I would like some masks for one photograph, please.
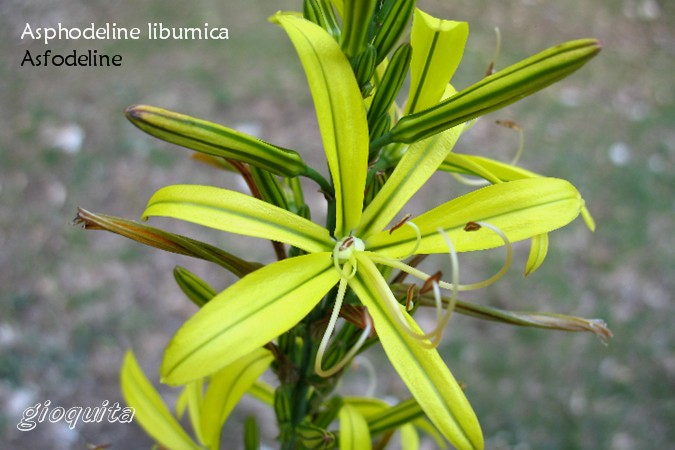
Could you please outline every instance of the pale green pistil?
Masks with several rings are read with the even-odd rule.
[[[347,236],[342,239],[336,243],[334,250],[334,254],[339,263],[343,263],[347,262],[352,256],[355,251],[365,251],[365,243],[360,239],[356,237],[352,236]]]

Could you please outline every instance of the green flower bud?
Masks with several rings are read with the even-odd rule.
[[[353,65],[355,74],[358,84],[361,89],[363,94],[364,88],[371,79],[375,71],[376,65],[375,67],[376,53],[375,49],[372,45],[368,44],[363,52],[362,52],[355,58],[356,62]]]
[[[290,424],[292,419],[292,408],[291,401],[292,385],[282,385],[275,390],[274,401],[274,408],[278,423],[281,425]]]
[[[280,180],[273,174],[265,170],[255,167],[250,168],[253,180],[263,200],[274,205],[287,210],[290,210],[287,198]]]
[[[258,450],[260,447],[259,429],[258,424],[254,416],[250,416],[246,418],[244,425],[244,450]]]
[[[376,139],[389,131],[391,124],[391,119],[389,114],[384,114],[380,115],[378,119],[373,125],[370,129],[370,142]],[[369,161],[375,155],[369,155]]]
[[[394,53],[384,73],[381,81],[374,95],[368,114],[368,122],[372,130],[375,123],[384,114],[386,114],[401,88],[407,74],[411,60],[412,48],[409,43],[403,43]],[[371,132],[371,141],[373,138],[372,131]]]
[[[333,9],[329,1],[327,0],[304,0],[303,5],[303,17],[324,28],[336,41],[339,41],[341,32]]]
[[[409,23],[415,6],[416,0],[386,0],[375,18],[375,25],[376,29],[373,44],[376,49],[378,57],[376,65],[380,64],[398,41],[403,32]]]
[[[287,176],[297,176],[303,174],[307,168],[300,155],[294,151],[278,147],[238,131],[213,123],[156,107],[141,105],[134,105],[126,109],[125,113],[128,119],[138,128],[155,137],[202,153],[245,162],[276,174]]]
[[[175,280],[178,285],[188,298],[199,307],[203,306],[218,293],[206,282],[188,270],[180,266],[176,266],[173,272]]]
[[[298,432],[303,448],[310,450],[327,450],[335,447],[335,438],[334,434],[329,432],[326,430],[311,424],[302,424],[298,426]]]
[[[343,25],[341,37],[341,47],[346,56],[351,59],[363,51],[367,43],[369,25],[376,4],[376,0],[344,0],[343,5]]]
[[[390,142],[412,143],[436,134],[480,116],[509,105],[550,85],[575,72],[599,52],[601,48],[599,42],[593,39],[584,39],[564,43],[548,49],[493,74],[457,93],[434,107],[403,117],[392,129],[390,133],[372,145],[380,147]]]

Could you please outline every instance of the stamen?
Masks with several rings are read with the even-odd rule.
[[[514,121],[510,120],[497,120],[495,124],[517,131],[519,134],[519,141],[516,153],[509,164],[513,166],[517,165],[524,151],[524,133],[522,127]],[[451,176],[461,183],[468,186],[484,186],[490,184],[490,181],[480,178],[475,178],[457,173],[451,173]]]
[[[339,247],[339,251],[341,251],[345,250],[353,245],[354,241],[354,237],[353,236],[349,236],[343,240],[340,244]]]
[[[369,257],[374,262],[379,263],[393,267],[409,273],[414,271],[413,275],[421,279],[427,280],[431,279],[431,286],[435,293],[437,312],[437,324],[431,332],[427,333],[417,331],[413,329],[408,321],[413,320],[410,316],[406,317],[400,308],[400,305],[392,295],[390,289],[381,286],[377,283],[377,288],[387,308],[399,327],[407,334],[411,337],[419,341],[419,345],[425,348],[433,348],[437,347],[441,339],[443,329],[448,322],[454,307],[454,302],[450,302],[450,307],[443,314],[443,303],[440,291],[439,282],[432,276],[427,275],[399,261],[380,256],[374,253],[369,253]],[[458,284],[458,268],[453,266],[453,273],[455,276],[453,285]],[[424,274],[420,277],[418,274]]]
[[[416,284],[411,284],[408,289],[407,291],[406,300],[406,311],[410,312],[413,308],[413,299],[415,295]]]
[[[411,337],[420,341],[419,344],[425,348],[433,348],[438,344],[427,339],[435,337],[435,333],[420,333],[412,329],[409,320],[414,321],[409,315],[406,317],[401,309],[401,305],[392,294],[391,290],[384,280],[376,280],[375,286],[380,296],[384,301],[385,306],[398,326],[402,330]],[[395,260],[380,256],[374,253],[369,253],[369,258],[374,262],[379,262],[385,265],[392,265],[397,263],[408,266]]]
[[[516,166],[523,152],[524,148],[524,135],[522,127],[514,121],[510,120],[497,120],[496,123],[501,126],[517,131],[519,134],[519,144],[515,155],[509,164]]]
[[[428,292],[432,290],[433,288],[433,283],[436,282],[436,283],[440,280],[442,276],[442,272],[441,271],[437,271],[436,273],[427,278],[425,282],[420,290],[420,294],[423,294]]]
[[[458,256],[454,246],[450,238],[445,231],[439,228],[438,231],[443,236],[448,248],[448,252],[452,265],[452,280],[451,291],[452,293],[447,306],[447,311],[446,315],[441,322],[444,326],[449,320],[456,305],[459,289],[459,265]],[[442,299],[440,295],[440,292],[437,287],[434,291],[436,303],[442,303]]]
[[[412,214],[406,214],[402,219],[389,230],[390,235],[395,231],[400,228],[404,225],[407,225],[413,228],[416,234],[416,240],[415,245],[409,254],[401,259],[404,259],[410,256],[414,255],[419,247],[421,240],[421,233],[419,229],[416,224],[409,220],[412,216]]]
[[[486,222],[468,222],[469,231],[475,231],[481,228],[475,228],[476,224],[480,227],[487,227],[499,235],[504,242],[506,253],[506,259],[502,268],[493,276],[481,282],[469,284],[457,284],[457,291],[464,291],[475,290],[492,284],[503,276],[509,268],[512,262],[513,253],[511,243],[507,236],[498,228]],[[370,259],[377,263],[383,264],[399,270],[420,279],[424,280],[428,279],[431,275],[410,266],[400,261],[384,257],[375,253],[370,253]],[[453,284],[443,281],[439,281],[440,288],[450,290],[454,289]]]
[[[488,228],[497,234],[503,240],[506,251],[506,259],[499,271],[489,278],[481,282],[469,284],[461,286],[461,289],[466,290],[473,290],[482,288],[492,284],[504,276],[504,275],[509,269],[512,262],[513,252],[511,242],[502,230],[493,225],[486,222],[469,222],[465,227],[465,231],[476,231],[482,227]],[[479,226],[479,228],[475,228],[475,224]]]
[[[489,65],[486,71],[485,75],[486,77],[492,75],[495,71],[496,62],[501,50],[501,36],[500,29],[497,27],[494,29],[496,37],[495,49],[492,60]]]
[[[377,385],[377,376],[375,368],[373,364],[369,359],[362,356],[357,356],[354,361],[358,364],[361,364],[367,372],[368,383],[365,392],[364,396],[369,398],[374,396]]]
[[[404,224],[413,228],[416,234],[416,240],[414,248],[412,250],[404,259],[415,254],[417,251],[420,245],[422,237],[421,236],[421,232],[418,226],[411,221],[408,221]]]
[[[328,342],[334,330],[345,295],[347,286],[347,278],[342,278],[339,284],[335,302],[326,330],[321,340],[315,361],[315,372],[322,377],[328,377],[337,372],[340,368],[333,370],[337,365],[325,372],[322,368],[322,362]]]
[[[349,351],[341,360],[329,369],[325,370],[322,367],[322,363],[329,340],[334,330],[345,295],[347,284],[347,280],[341,279],[339,286],[335,304],[327,327],[318,349],[315,361],[315,371],[319,376],[326,377],[330,377],[345,367],[348,362],[356,355],[370,335],[373,325],[370,315],[365,312],[365,321],[366,325],[354,346]]]
[[[490,181],[480,178],[471,178],[461,174],[457,173],[451,173],[449,174],[459,182],[467,186],[485,186],[490,184]]]
[[[389,229],[389,233],[390,235],[396,230],[403,226],[412,216],[412,214],[408,213],[396,224],[391,228]]]
[[[482,228],[480,224],[475,222],[469,222],[465,225],[464,230],[464,231],[469,232],[476,231]]]

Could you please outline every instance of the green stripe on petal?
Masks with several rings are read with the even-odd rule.
[[[367,421],[358,409],[348,404],[344,404],[339,413],[340,428],[339,445],[339,450],[367,450],[372,448],[370,434]]]
[[[268,203],[238,192],[210,186],[190,185],[171,185],[158,190],[151,198],[143,215],[144,220],[151,216],[171,217],[228,232],[268,239],[289,244],[310,252],[325,251],[333,248],[333,244],[326,229],[302,217]]]
[[[569,223],[579,215],[583,202],[578,192],[569,182],[559,179],[542,177],[519,180],[488,186],[457,198],[437,207],[418,217],[410,220],[418,226],[422,236],[416,254],[444,253],[448,250],[446,242],[437,229],[442,228],[449,236],[458,252],[487,249],[503,245],[502,239],[494,232],[485,227],[476,231],[467,232],[463,229],[468,222],[485,221],[502,230],[512,243],[557,229]],[[382,232],[370,237],[366,242],[366,248],[379,254],[394,257],[405,257],[415,247],[417,239],[415,231],[408,227],[401,227],[392,233]]]
[[[286,259],[266,266],[246,276],[212,299],[180,328],[167,347],[161,369],[162,381],[172,385],[178,385],[213,373],[241,357],[266,344],[298,323],[338,281],[339,275],[335,270],[330,252],[323,252]]]
[[[411,65],[411,76],[409,97],[404,113],[409,114],[434,106],[438,103],[460,62],[468,36],[469,30],[468,23],[438,19],[416,8],[414,15],[411,36],[411,43],[413,50]]]
[[[369,146],[369,133],[361,94],[349,62],[334,39],[324,30],[313,23],[296,16],[280,13],[272,18],[283,27],[291,39],[300,58],[306,74],[314,102],[324,147],[335,190],[336,204],[336,221],[335,236],[342,237],[358,226],[362,212]]]
[[[463,130],[463,126],[455,128],[411,145],[404,154],[394,171],[377,195],[364,211],[361,224],[358,231],[358,235],[365,239],[372,234],[383,230],[400,211],[408,201],[428,180],[435,172],[441,163],[451,151]]]
[[[128,350],[126,354],[120,374],[122,393],[128,406],[135,409],[134,418],[152,438],[162,445],[177,450],[199,450],[201,447],[194,443],[167,407],[159,394],[142,371],[132,351]]]
[[[394,367],[430,420],[449,441],[459,449],[482,449],[484,444],[481,430],[477,419],[461,388],[435,349],[425,349],[413,338],[400,329],[382,301],[396,301],[374,263],[364,253],[356,253],[359,270],[349,283],[361,301],[367,308],[386,354]],[[415,332],[422,332],[410,316],[403,312],[410,326]],[[386,295],[390,299],[382,299]]]

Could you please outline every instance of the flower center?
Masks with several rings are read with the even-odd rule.
[[[355,251],[361,251],[365,250],[365,246],[364,242],[360,239],[356,237],[352,236],[348,236],[337,242],[334,251],[334,255],[338,262],[343,263],[347,262]]]

